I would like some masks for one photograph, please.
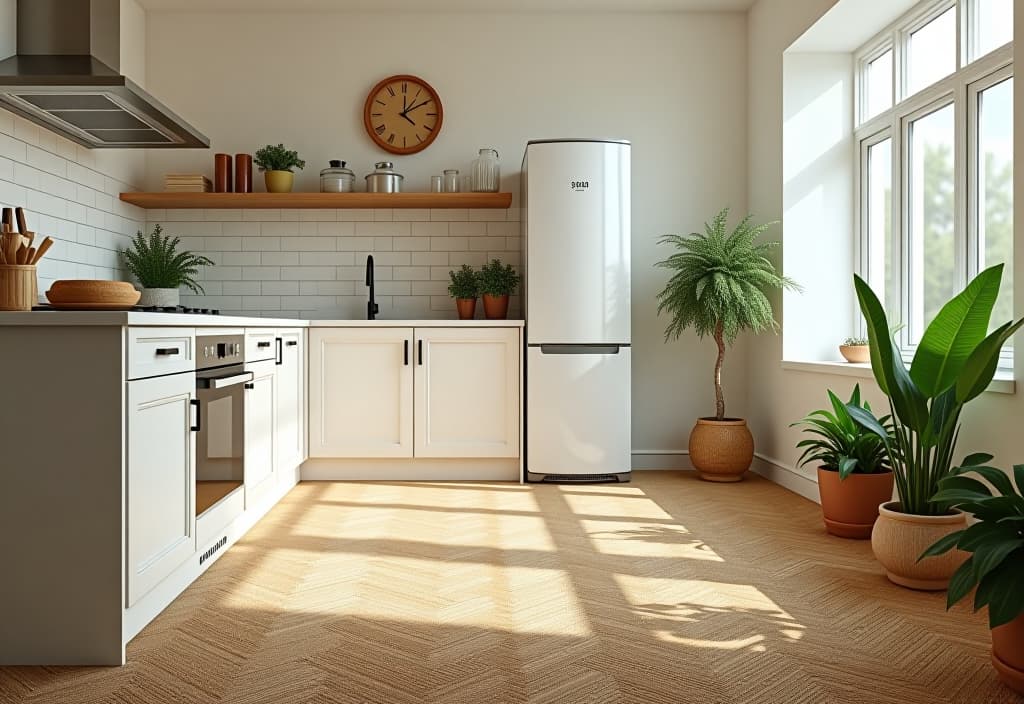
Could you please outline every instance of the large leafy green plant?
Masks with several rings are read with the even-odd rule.
[[[211,266],[215,263],[208,258],[188,251],[176,251],[180,242],[179,238],[162,235],[162,228],[158,223],[147,239],[140,230],[132,240],[132,248],[120,251],[125,266],[144,288],[177,288],[184,286],[197,294],[204,293],[202,286],[195,281],[194,277],[201,266]]]
[[[665,340],[677,339],[685,329],[692,327],[700,338],[712,335],[718,348],[714,374],[717,420],[725,419],[725,404],[721,381],[726,345],[731,345],[742,330],[756,332],[777,328],[771,304],[766,294],[768,290],[785,288],[798,289],[794,281],[778,274],[768,255],[778,242],[757,242],[759,236],[775,223],[753,226],[750,214],[730,233],[726,227],[729,209],[725,208],[706,224],[704,233],[692,233],[688,236],[667,235],[660,238],[659,243],[673,245],[678,251],[655,265],[671,270],[672,274],[664,289],[658,295],[658,314],[667,311],[673,317],[665,331]]]
[[[1024,465],[1015,465],[1013,469],[1015,484],[1002,470],[983,465],[992,459],[992,455],[978,454],[967,459],[971,462],[954,470],[953,475],[940,481],[940,491],[933,497],[934,501],[947,504],[973,514],[979,521],[966,529],[948,535],[931,546],[921,557],[940,555],[955,547],[972,554],[951,578],[947,598],[947,610],[975,589],[974,610],[988,606],[990,627],[994,628],[1005,624],[1024,614],[1024,481]],[[963,475],[967,473],[978,473],[996,490],[973,478]]]
[[[483,265],[478,275],[479,290],[481,294],[496,296],[510,295],[514,293],[520,282],[520,276],[511,265],[503,265],[499,259],[493,259],[488,263]]]
[[[874,416],[852,405],[847,408],[856,420],[884,440],[894,474],[902,512],[919,515],[941,515],[948,511],[948,503],[934,498],[941,481],[950,475],[963,406],[982,393],[990,383],[997,369],[1000,351],[1006,341],[1024,324],[1024,320],[1006,322],[988,334],[991,314],[998,295],[1003,268],[1001,264],[982,271],[963,291],[944,306],[925,330],[908,371],[892,334],[881,303],[865,281],[855,274],[854,281],[861,310],[867,322],[873,374],[882,391],[888,396],[895,429],[892,439]]]
[[[883,440],[854,420],[848,409],[848,405],[860,407],[867,413],[872,413],[870,403],[861,400],[859,384],[854,387],[850,400],[845,404],[829,389],[828,394],[832,410],[815,410],[800,421],[790,426],[804,426],[803,432],[813,436],[799,442],[796,448],[804,448],[799,461],[800,467],[815,461],[827,470],[838,471],[841,480],[855,472],[869,474],[888,472],[890,468],[888,454]],[[891,429],[891,421],[888,415],[878,421],[887,430]]]

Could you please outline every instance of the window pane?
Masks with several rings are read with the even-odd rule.
[[[910,126],[910,182],[909,186],[911,310],[909,332],[912,344],[919,341],[925,328],[943,306],[961,287],[956,275],[954,227],[954,107],[949,105],[914,121]]]
[[[977,0],[977,5],[974,58],[977,58],[1013,40],[1013,0]]]
[[[878,115],[892,106],[893,56],[893,50],[888,50],[867,65],[867,82],[865,94],[866,102],[864,119]]]
[[[1005,263],[1002,286],[992,317],[992,329],[1013,318],[1013,138],[1013,79],[1010,78],[979,93],[978,144],[978,221],[980,263],[983,268],[1000,263]]]
[[[909,50],[909,75],[908,96],[932,84],[956,70],[956,19],[955,8],[950,8],[923,27],[910,35]]]
[[[890,318],[895,322],[900,316],[898,283],[894,277],[892,216],[892,139],[886,139],[869,147],[867,151],[867,197],[868,275],[869,283],[884,305]]]

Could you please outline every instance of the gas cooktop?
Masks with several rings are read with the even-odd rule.
[[[184,307],[186,306],[166,307],[144,306],[133,306],[122,309],[125,311],[136,312],[159,313],[200,315],[220,315],[219,309]],[[39,305],[32,308],[33,311],[55,311],[62,310],[49,305]]]

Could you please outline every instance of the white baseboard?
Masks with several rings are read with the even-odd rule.
[[[688,450],[662,450],[634,450],[631,454],[632,471],[657,470],[676,470],[693,471],[694,468],[689,458]]]
[[[820,504],[820,499],[817,482],[792,468],[775,459],[759,453],[755,453],[752,471],[807,499]]]
[[[521,463],[519,458],[445,459],[423,458],[406,459],[400,458],[350,459],[316,459],[310,458],[301,467],[301,481],[373,480],[390,481],[521,481]]]

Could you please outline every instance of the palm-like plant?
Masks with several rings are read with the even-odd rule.
[[[756,332],[778,328],[766,291],[774,289],[799,289],[794,281],[777,273],[767,255],[779,242],[757,242],[759,236],[775,223],[752,225],[752,215],[745,217],[731,233],[726,228],[729,209],[725,208],[706,224],[704,233],[692,233],[688,236],[666,235],[658,243],[674,245],[678,252],[655,265],[673,271],[666,286],[658,295],[658,312],[667,311],[673,317],[665,332],[666,340],[677,339],[685,329],[692,327],[700,338],[712,335],[718,348],[714,377],[716,400],[716,420],[725,420],[725,404],[721,378],[726,346],[731,345],[742,330]]]
[[[121,251],[125,266],[144,288],[154,289],[169,288],[175,289],[184,286],[197,294],[204,293],[203,287],[194,280],[200,266],[210,266],[214,264],[209,258],[186,251],[177,251],[177,246],[181,243],[179,237],[162,236],[162,228],[158,223],[147,239],[140,230],[132,240],[132,248]]]

